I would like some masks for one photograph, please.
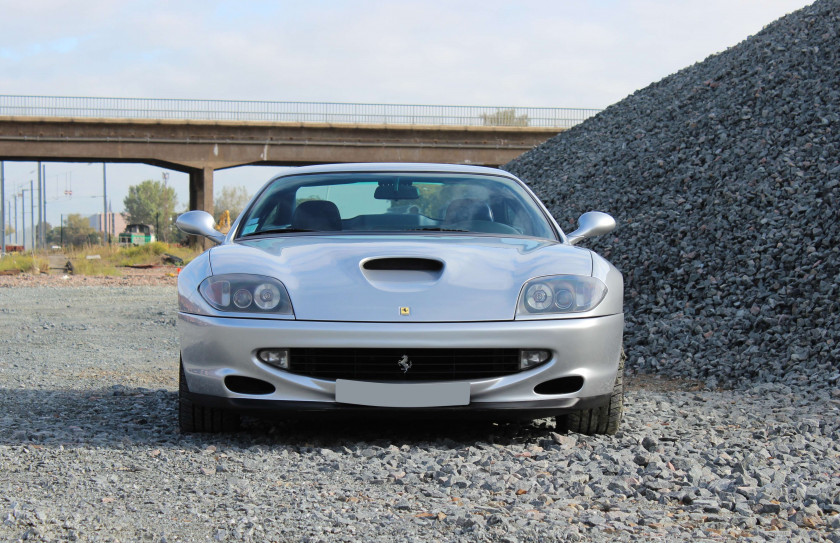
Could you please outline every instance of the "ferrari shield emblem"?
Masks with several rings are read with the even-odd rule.
[[[410,307],[400,307],[400,315],[405,316],[409,316],[410,314]]]

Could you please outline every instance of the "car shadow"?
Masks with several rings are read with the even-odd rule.
[[[181,434],[178,429],[177,414],[178,393],[172,390],[135,388],[116,385],[111,387],[79,390],[21,389],[0,388],[0,445],[66,446],[123,448],[151,446],[201,447],[221,443],[233,447],[274,446],[337,448],[349,446],[414,446],[426,444],[454,448],[486,444],[538,443],[550,438],[555,424],[549,419],[509,422],[480,418],[461,419],[448,414],[438,418],[385,418],[366,415],[337,417],[327,414],[297,418],[243,418],[242,431],[225,434]]]

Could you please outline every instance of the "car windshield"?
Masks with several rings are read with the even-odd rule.
[[[243,217],[237,233],[238,237],[301,232],[462,232],[533,237],[556,240],[556,236],[549,222],[530,194],[516,180],[494,175],[408,172],[388,173],[355,172],[296,175],[277,178],[264,188]]]

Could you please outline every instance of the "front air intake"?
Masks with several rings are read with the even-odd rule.
[[[463,349],[427,348],[291,348],[290,353],[290,363],[289,372],[318,379],[342,379],[376,381],[447,381],[491,379],[519,373],[519,349],[485,348]]]

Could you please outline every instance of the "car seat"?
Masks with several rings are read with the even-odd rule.
[[[341,220],[339,211],[335,203],[327,200],[311,200],[300,203],[296,208],[292,216],[291,227],[294,229],[320,231],[338,231],[342,230]]]

